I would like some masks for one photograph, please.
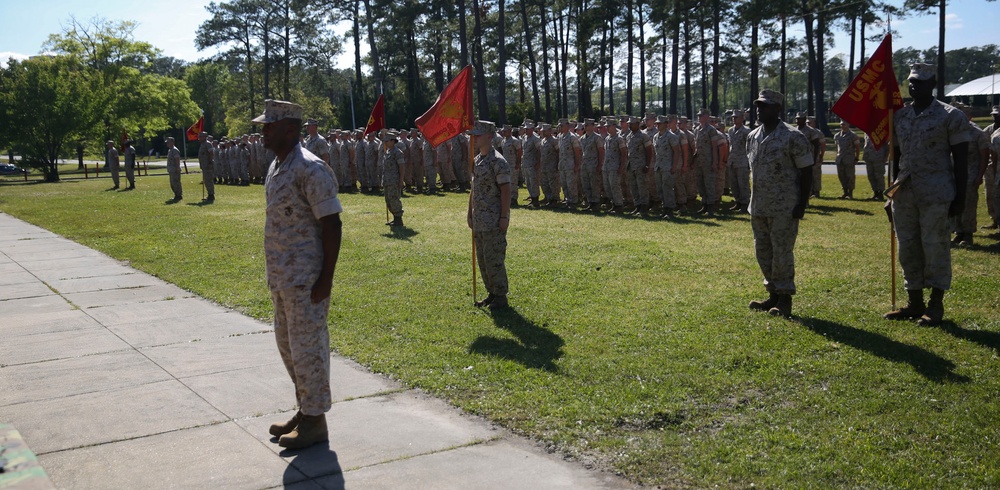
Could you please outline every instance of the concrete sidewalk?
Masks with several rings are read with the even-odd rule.
[[[0,423],[10,423],[20,432],[57,488],[158,488],[456,488],[628,488],[632,486],[611,475],[595,471],[546,453],[530,442],[428,396],[371,373],[348,359],[332,355],[332,387],[335,403],[329,415],[331,442],[296,452],[281,451],[266,431],[269,424],[294,414],[294,391],[277,353],[271,326],[227,309],[50,232],[0,212]]]

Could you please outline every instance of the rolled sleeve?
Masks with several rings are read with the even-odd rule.
[[[794,163],[797,168],[803,168],[811,166],[816,163],[813,157],[811,145],[804,135],[802,133],[793,135],[791,142],[791,153]]]
[[[959,111],[953,111],[949,113],[948,123],[949,135],[949,145],[953,146],[959,144],[972,141],[973,138],[971,133],[966,130],[967,122],[963,113]]]

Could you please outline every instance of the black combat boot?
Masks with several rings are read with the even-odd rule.
[[[751,301],[749,304],[749,308],[756,311],[768,311],[776,305],[778,300],[778,295],[773,292],[769,292],[769,298],[763,301],[757,300]]]
[[[770,309],[769,312],[772,316],[781,316],[785,318],[791,318],[792,302],[792,295],[788,294],[778,294],[775,306]]]
[[[907,290],[908,298],[908,303],[902,308],[884,314],[883,317],[890,320],[911,320],[920,318],[924,313],[926,309],[923,298],[923,293],[922,289],[916,289],[914,290]]]
[[[936,326],[940,324],[943,318],[944,309],[943,306],[943,300],[944,290],[933,288],[925,312],[917,321],[918,325],[929,326]]]

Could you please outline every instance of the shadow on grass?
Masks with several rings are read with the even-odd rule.
[[[1000,333],[986,330],[971,330],[960,327],[950,320],[943,320],[939,327],[945,332],[955,337],[973,342],[992,349],[1000,354]]]
[[[806,215],[812,214],[825,215],[830,215],[836,213],[846,213],[864,216],[874,216],[872,212],[865,210],[834,206],[814,204],[810,203],[806,208]]]
[[[561,337],[525,318],[513,308],[507,308],[500,310],[490,310],[490,314],[496,326],[506,330],[515,336],[518,340],[497,338],[492,336],[481,336],[474,340],[469,349],[473,353],[496,356],[519,363],[529,368],[555,372],[559,370],[554,361],[562,357],[564,341]]]
[[[390,226],[388,232],[382,234],[382,236],[389,238],[408,241],[411,241],[410,238],[420,233],[408,227],[404,226]]]
[[[973,252],[979,252],[994,255],[1000,255],[1000,243],[995,243],[988,245],[983,245],[979,243],[970,246],[966,246],[958,247],[952,246],[953,250],[967,250]]]
[[[970,379],[954,372],[955,364],[949,360],[922,348],[900,342],[879,334],[822,319],[807,317],[796,317],[797,321],[807,328],[832,340],[872,354],[894,363],[907,363],[922,376],[929,380],[940,383],[950,382],[959,383],[967,383]]]
[[[177,203],[181,201],[180,200],[171,198],[165,201],[164,200],[164,205],[172,205]]]
[[[286,468],[282,480],[286,488],[292,485],[303,481],[302,476],[307,475],[311,478],[318,478],[322,476],[324,488],[335,490],[342,490],[346,487],[342,468],[339,462],[337,453],[330,448],[329,442],[322,442],[300,450],[292,450],[284,449],[278,455],[284,458],[295,456]],[[277,442],[277,438],[272,438],[272,442]]]
[[[191,206],[203,207],[204,206],[212,205],[216,202],[213,200],[202,199],[201,201],[195,202],[187,202],[186,205]]]

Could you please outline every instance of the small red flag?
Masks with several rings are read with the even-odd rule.
[[[425,138],[434,147],[463,132],[472,129],[474,124],[474,119],[472,97],[472,77],[471,66],[467,65],[449,84],[440,95],[432,107],[415,121],[417,127],[423,134]]]
[[[364,132],[363,137],[370,133],[378,131],[385,128],[385,117],[384,98],[384,94],[381,94],[374,107],[368,121]]]
[[[876,148],[880,148],[890,137],[889,111],[903,107],[902,97],[892,64],[892,50],[891,35],[887,35],[866,64],[834,105],[832,111],[845,121],[857,127],[868,134]]]
[[[199,134],[203,131],[204,121],[204,116],[201,116],[198,121],[188,128],[186,133],[186,137],[188,141],[193,141],[198,140]]]

